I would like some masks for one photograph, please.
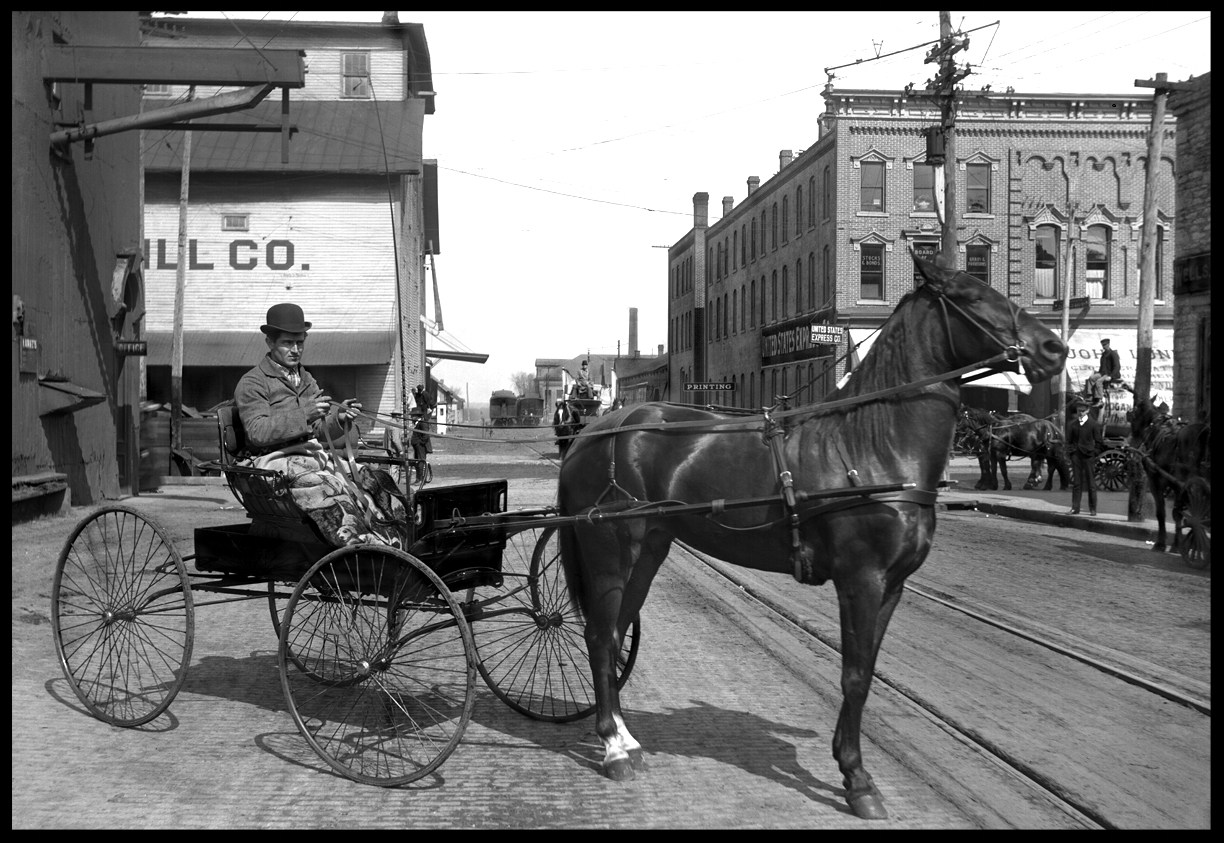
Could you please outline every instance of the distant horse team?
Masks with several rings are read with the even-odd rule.
[[[1061,491],[1069,488],[1069,477],[1062,429],[1055,422],[1020,413],[1002,416],[990,411],[962,406],[957,425],[957,442],[978,457],[981,476],[975,486],[976,490],[995,490],[999,488],[997,475],[1002,474],[1004,491],[1013,489],[1007,471],[1007,461],[1014,456],[1031,458],[1031,470],[1023,486],[1025,490],[1037,489],[1041,484],[1043,466],[1048,468],[1043,490],[1050,491],[1055,471],[1059,476]]]

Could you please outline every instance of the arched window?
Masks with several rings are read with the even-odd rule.
[[[771,274],[770,296],[771,302],[771,307],[770,316],[772,322],[778,320],[778,275],[777,270],[773,270]]]
[[[742,224],[740,232],[740,265],[747,265],[747,252],[748,242],[746,225]]]
[[[782,283],[781,288],[781,315],[785,320],[789,315],[789,279],[788,266],[783,264],[781,278]]]
[[[722,336],[725,340],[729,335],[728,330],[728,325],[730,317],[728,303],[728,296],[725,292],[722,301]]]
[[[732,290],[732,303],[731,324],[732,332],[735,333],[737,329],[738,307],[738,290]]]
[[[809,177],[808,188],[808,212],[809,226],[814,227],[816,222],[816,202],[815,175]]]
[[[776,250],[778,246],[778,203],[774,202],[772,206],[771,229],[771,248]]]
[[[796,190],[795,219],[796,217],[795,235],[799,237],[802,233],[804,209],[803,200],[803,186],[799,185]]]
[[[821,298],[822,306],[827,306],[831,303],[832,291],[831,264],[831,257],[830,248],[827,244],[823,249],[822,254],[822,265]]]
[[[816,281],[815,260],[814,253],[810,252],[808,258],[808,268],[807,291],[808,305],[809,309],[815,309],[824,307],[826,303],[817,299],[815,285]]]
[[[739,250],[739,233],[734,231],[732,232],[732,251],[731,255],[732,259],[732,269],[738,268]]]
[[[754,278],[751,282],[751,289],[750,320],[749,324],[751,328],[756,326],[757,310],[756,306],[757,294],[756,290],[757,288],[756,281]]]
[[[827,165],[824,170],[823,216],[826,220],[830,218],[832,213],[832,182],[830,169]]]
[[[751,244],[750,255],[752,260],[755,260],[757,255],[757,222],[754,216],[751,222]]]
[[[802,259],[796,260],[795,283],[795,310],[797,314],[803,313],[803,292]]]
[[[1084,235],[1086,270],[1086,296],[1097,299],[1110,299],[1110,228],[1103,225],[1094,225],[1088,227]]]
[[[782,200],[781,234],[783,243],[788,242],[789,218],[789,196],[784,196]]]
[[[1035,293],[1037,298],[1056,298],[1059,294],[1059,275],[1058,268],[1060,231],[1058,227],[1050,225],[1037,226],[1034,239],[1035,249]]]
[[[746,321],[747,300],[745,296],[746,290],[746,286],[742,285],[739,291],[739,296],[741,304],[740,311],[740,318],[739,329],[742,333],[745,329]]]

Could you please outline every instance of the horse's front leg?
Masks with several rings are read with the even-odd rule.
[[[860,741],[862,712],[868,696],[879,646],[892,613],[901,595],[901,588],[884,595],[882,585],[875,577],[863,575],[847,591],[838,586],[842,633],[842,683],[843,701],[833,740],[833,754],[843,775],[847,803],[858,817],[865,819],[885,819],[888,815],[879,792],[863,764]]]
[[[1149,475],[1149,481],[1154,501],[1156,515],[1158,523],[1158,533],[1157,540],[1153,547],[1154,552],[1165,552],[1167,543],[1165,495],[1164,491],[1165,481],[1158,475]]]

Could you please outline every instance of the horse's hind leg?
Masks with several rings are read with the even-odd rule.
[[[642,760],[641,746],[628,730],[621,712],[616,677],[617,659],[628,623],[637,616],[652,578],[662,560],[643,552],[644,523],[613,528],[587,527],[583,553],[588,563],[588,575],[583,584],[587,588],[585,637],[587,642],[597,703],[596,730],[605,748],[603,768],[607,777],[620,781],[632,780]],[[593,563],[597,555],[601,563],[597,566]]]

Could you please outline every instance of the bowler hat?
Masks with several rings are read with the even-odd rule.
[[[261,326],[260,330],[269,335],[274,331],[286,333],[304,333],[310,329],[312,323],[304,321],[304,314],[301,307],[292,303],[281,303],[273,306],[267,311],[266,324]]]

